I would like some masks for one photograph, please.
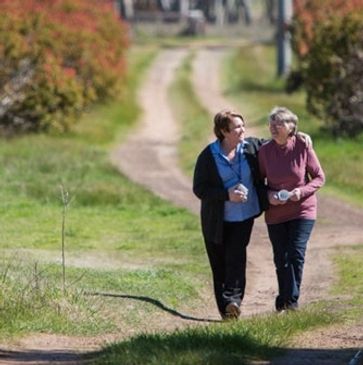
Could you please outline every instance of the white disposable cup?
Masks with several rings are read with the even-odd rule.
[[[287,201],[290,197],[290,192],[284,189],[283,189],[281,190],[277,193],[278,200],[279,199],[281,201]]]
[[[248,191],[247,187],[246,187],[241,183],[240,183],[236,186],[236,190],[240,191],[241,192],[245,195],[245,196],[247,200]]]

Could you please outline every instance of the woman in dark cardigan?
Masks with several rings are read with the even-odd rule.
[[[222,318],[238,318],[240,314],[240,306],[244,295],[246,280],[246,248],[249,243],[255,217],[259,216],[268,205],[265,185],[259,174],[257,154],[262,142],[259,138],[245,138],[245,123],[242,116],[229,110],[224,110],[215,115],[214,122],[214,130],[217,140],[206,147],[200,154],[196,163],[193,184],[193,190],[195,194],[201,201],[201,223],[206,249],[213,275],[214,291],[218,308]]]

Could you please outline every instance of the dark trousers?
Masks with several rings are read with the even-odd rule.
[[[298,219],[278,224],[272,224],[268,225],[268,231],[270,240],[272,244],[279,291],[275,304],[277,310],[297,308],[300,294],[300,288],[302,280],[306,249],[315,221],[306,219]]]
[[[244,296],[246,281],[246,248],[249,242],[252,230],[254,219],[249,219],[242,222],[224,222],[223,233],[223,244],[216,244],[212,242],[206,242],[206,248],[213,276],[214,291],[217,304],[220,313],[224,316],[226,307],[229,303],[234,302],[240,305]]]

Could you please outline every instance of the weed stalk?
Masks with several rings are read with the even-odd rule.
[[[63,294],[65,294],[66,280],[66,275],[65,254],[65,228],[66,214],[69,203],[69,194],[68,192],[64,187],[62,183],[60,187],[61,191],[61,194],[63,206],[62,213],[62,222],[61,237],[61,241],[62,263],[62,286]]]

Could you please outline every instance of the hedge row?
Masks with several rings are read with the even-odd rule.
[[[119,95],[121,90],[125,73],[125,51],[127,47],[127,30],[115,13],[111,1],[93,0],[0,0],[0,127],[3,132],[51,130],[65,131],[74,123],[79,115],[90,103]]]

